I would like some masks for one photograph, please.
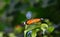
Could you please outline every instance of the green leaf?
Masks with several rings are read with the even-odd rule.
[[[54,31],[54,27],[52,26],[48,28],[48,30],[50,33]]]

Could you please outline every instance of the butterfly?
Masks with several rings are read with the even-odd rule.
[[[44,19],[42,18],[36,18],[34,19],[30,19],[26,21],[26,24],[29,25],[35,23],[40,22]]]

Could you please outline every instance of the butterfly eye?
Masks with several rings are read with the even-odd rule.
[[[24,22],[24,26],[26,23],[27,22]]]

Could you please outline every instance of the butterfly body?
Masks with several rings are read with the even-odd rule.
[[[41,22],[41,19],[39,18],[34,18],[36,19],[31,19],[26,21],[26,24],[30,25],[31,24],[39,22]]]

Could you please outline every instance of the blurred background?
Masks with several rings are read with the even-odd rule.
[[[22,25],[20,24],[31,18],[47,18],[54,23],[55,27],[56,26],[58,27],[55,29],[57,33],[56,35],[54,32],[54,36],[55,35],[58,37],[60,37],[59,34],[60,36],[60,0],[0,0],[0,32],[6,32],[6,33],[9,32],[13,32],[14,29],[13,28],[17,25]],[[22,28],[22,33],[21,31],[20,37],[23,37],[23,32],[24,28],[23,27],[25,26],[20,27]],[[19,36],[18,34],[17,36]],[[0,33],[0,34],[1,34],[2,33]]]

